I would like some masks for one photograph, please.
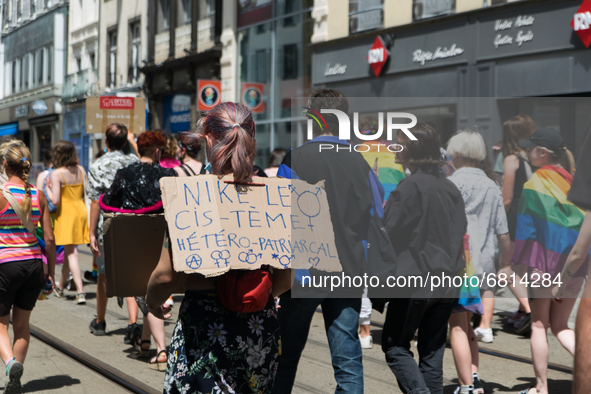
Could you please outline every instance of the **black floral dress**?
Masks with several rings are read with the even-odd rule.
[[[278,366],[278,358],[281,352],[281,344],[278,319],[274,301],[272,296],[263,311],[252,313],[237,313],[224,308],[221,304],[217,295],[205,292],[187,291],[182,303],[170,347],[164,386],[164,394],[183,393],[181,394],[271,393]]]

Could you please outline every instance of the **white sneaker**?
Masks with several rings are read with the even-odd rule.
[[[487,343],[492,343],[494,340],[492,328],[486,329],[482,329],[479,327],[473,330],[478,340],[479,341]]]
[[[361,347],[364,349],[371,349],[373,346],[373,339],[371,335],[369,336],[364,338],[360,337],[359,339],[361,344]]]

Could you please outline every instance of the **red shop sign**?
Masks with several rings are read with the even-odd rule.
[[[111,110],[134,110],[134,101],[135,101],[133,97],[128,97],[106,96],[100,96],[100,109]]]
[[[376,77],[379,76],[389,56],[389,53],[385,46],[381,37],[377,36],[371,48],[368,53],[367,60],[374,73]]]
[[[587,48],[591,47],[591,0],[584,0],[571,22],[571,26],[576,33]]]

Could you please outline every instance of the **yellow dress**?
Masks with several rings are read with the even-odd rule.
[[[56,245],[76,245],[87,244],[90,242],[89,235],[89,229],[87,212],[84,200],[84,176],[82,183],[76,184],[65,184],[65,179],[62,172],[58,169],[64,180],[64,184],[61,188],[61,192],[60,203],[57,210],[54,229]]]

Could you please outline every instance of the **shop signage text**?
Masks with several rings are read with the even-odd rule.
[[[20,105],[22,106],[17,106],[15,109],[15,115],[17,118],[24,117],[28,115],[28,106],[26,105]]]
[[[100,109],[105,109],[130,110],[134,109],[134,98],[132,97],[102,96],[104,97],[100,97]]]
[[[459,47],[454,43],[449,48],[445,47],[438,47],[435,52],[425,51],[418,49],[413,52],[413,62],[419,63],[424,66],[426,62],[433,61],[440,59],[445,59],[459,56],[464,53],[464,49]]]
[[[584,0],[571,22],[571,26],[576,33],[587,48],[591,46],[591,0]]]
[[[534,37],[534,33],[530,30],[526,32],[523,30],[519,30],[515,36],[510,34],[500,33],[495,36],[493,44],[497,50],[501,46],[511,45],[515,43],[520,47],[527,42],[533,41]],[[533,26],[535,19],[533,16],[525,15],[520,15],[514,20],[509,20],[505,19],[495,21],[494,30],[496,32],[509,30],[513,28],[521,28],[525,26]]]
[[[345,65],[338,63],[332,65],[328,62],[325,67],[324,76],[343,75],[347,72],[346,71],[347,65]]]
[[[380,36],[377,36],[375,39],[373,44],[369,51],[368,50],[367,60],[374,73],[375,77],[379,76],[389,56],[389,53],[386,48]]]

